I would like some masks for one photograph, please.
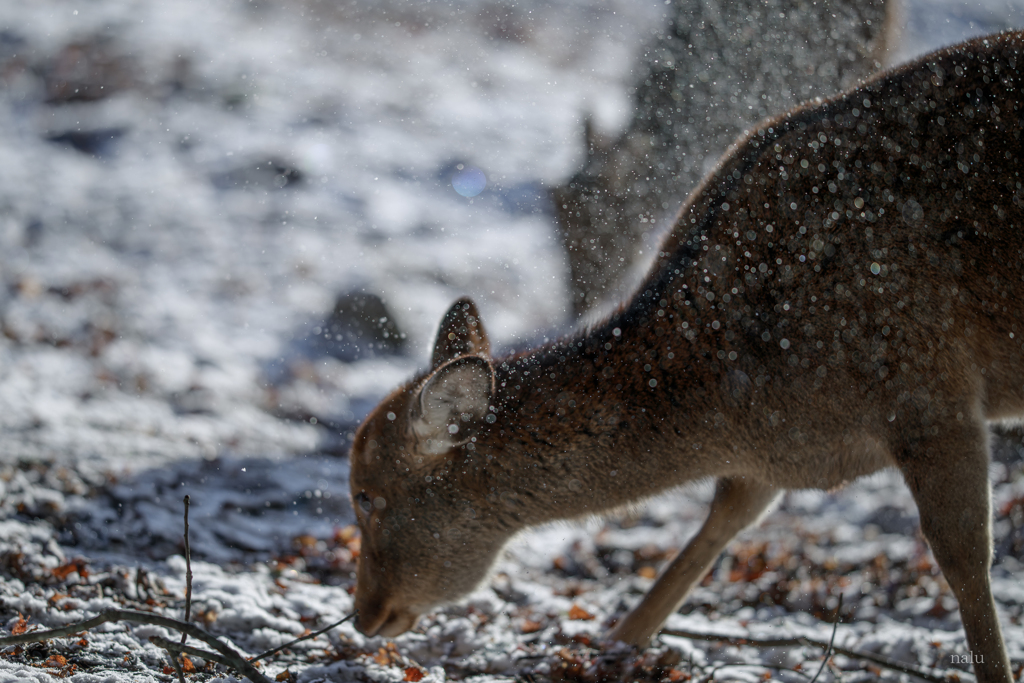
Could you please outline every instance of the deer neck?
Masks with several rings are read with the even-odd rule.
[[[475,446],[478,453],[489,454],[484,484],[496,499],[514,512],[523,526],[607,511],[690,481],[723,473],[730,465],[720,437],[716,440],[715,417],[729,406],[721,404],[720,391],[709,391],[720,384],[706,350],[687,340],[678,330],[689,329],[700,314],[681,305],[678,313],[658,316],[658,297],[651,306],[636,305],[585,336],[572,338],[496,362],[496,421]]]

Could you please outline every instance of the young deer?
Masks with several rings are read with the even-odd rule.
[[[391,636],[404,632],[430,607],[456,599],[480,584],[506,541],[527,526],[606,511],[697,479],[715,477],[718,486],[705,524],[638,605],[615,626],[608,637],[643,647],[737,532],[752,522],[786,489],[835,487],[883,468],[897,467],[916,499],[923,532],[956,597],[979,681],[1011,680],[990,585],[991,537],[986,421],[1024,417],[1024,191],[1020,175],[1024,118],[1024,33],[1006,33],[947,49],[872,80],[837,98],[799,108],[763,124],[737,143],[683,207],[646,280],[629,302],[595,328],[517,355],[493,360],[477,310],[466,298],[455,303],[441,323],[430,371],[389,395],[358,430],[352,449],[351,489],[363,537],[356,595],[360,631]]]

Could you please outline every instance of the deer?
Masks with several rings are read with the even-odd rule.
[[[494,358],[477,306],[468,298],[457,300],[440,322],[429,369],[384,398],[357,429],[351,448],[350,489],[362,537],[355,596],[360,632],[395,637],[433,607],[459,599],[483,582],[506,542],[523,530],[549,521],[597,516],[698,480],[715,480],[715,491],[703,526],[663,571],[638,605],[614,624],[606,639],[644,648],[736,534],[759,519],[783,491],[833,488],[888,467],[900,472],[919,509],[921,530],[956,599],[978,681],[1007,682],[1012,678],[991,588],[992,545],[987,423],[1024,417],[1024,140],[1024,32],[1009,32],[965,42],[874,77],[831,99],[814,101],[757,125],[735,144],[683,205],[646,276],[630,298],[600,322],[529,350]]]

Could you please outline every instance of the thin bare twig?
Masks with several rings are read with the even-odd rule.
[[[148,584],[148,580],[146,570],[141,567],[137,567],[135,578],[136,598],[138,602],[145,602],[145,600],[153,597]],[[143,593],[145,590],[145,596]]]
[[[157,636],[151,636],[149,639],[152,643],[171,652],[188,654],[225,665],[233,667],[234,665],[232,661],[216,653],[198,648],[193,646],[180,644],[180,643]]]
[[[190,621],[192,582],[192,576],[190,560],[190,548],[188,519],[190,496],[186,494],[183,499],[184,505],[184,552],[186,563],[186,588],[184,618],[185,623]],[[172,665],[176,672],[180,683],[186,683],[182,666],[174,650],[165,647]],[[184,646],[188,637],[188,633],[182,632],[179,645]]]
[[[190,623],[156,614],[131,610],[108,610],[90,619],[60,628],[44,631],[37,631],[0,638],[0,647],[32,642],[39,642],[55,638],[70,636],[96,627],[104,623],[120,621],[163,626],[184,633],[205,643],[221,654],[227,660],[225,664],[232,667],[255,683],[271,683],[251,663],[235,650],[204,630]]]
[[[179,683],[186,683],[182,666],[174,652],[166,648],[167,650],[167,656],[170,663],[177,675]]]
[[[185,600],[184,621],[189,623],[190,619],[192,590],[192,573],[190,559],[190,549],[188,517],[190,501],[190,495],[185,495],[183,500],[184,506],[184,551],[186,563],[186,593]],[[183,632],[181,636],[181,644],[184,645],[187,639],[187,634]]]
[[[299,642],[316,637],[336,627],[357,616],[359,610],[357,610],[342,619],[318,631],[310,633],[295,639],[277,648],[268,651],[249,659],[250,662],[255,662],[273,655],[283,650],[293,646]]]
[[[697,640],[722,642],[738,646],[767,647],[787,647],[806,646],[827,649],[829,644],[804,637],[780,638],[765,638],[735,637],[675,629],[663,629],[659,634]],[[833,646],[833,652],[857,659],[861,659],[889,669],[914,676],[935,683],[945,683],[949,679],[943,675],[937,675],[896,661],[880,655],[853,650],[839,646]],[[956,674],[961,677],[965,672],[957,670]]]
[[[702,677],[698,683],[709,683],[712,679],[720,667],[714,667],[710,672]]]
[[[842,606],[843,594],[840,592],[839,600],[834,617],[832,634],[822,662],[821,666],[810,683],[815,683],[827,664],[831,655],[836,634],[840,612]]]

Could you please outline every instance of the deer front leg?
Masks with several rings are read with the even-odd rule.
[[[736,534],[758,518],[776,496],[777,489],[747,479],[727,478],[718,481],[714,498],[703,526],[688,544],[672,561],[637,607],[615,626],[608,636],[608,640],[624,642],[639,647],[646,646],[651,637],[661,628],[668,616],[678,609],[693,586],[703,578],[715,559]]]
[[[942,421],[938,434],[906,443],[898,454],[901,470],[919,508],[921,529],[958,602],[961,618],[978,683],[1011,682],[1010,664],[1004,645],[991,588],[989,572],[992,554],[991,518],[987,434],[981,421],[964,417],[964,421]]]

